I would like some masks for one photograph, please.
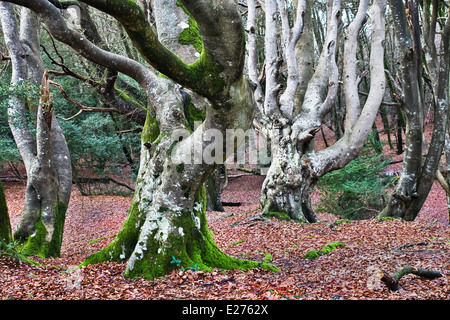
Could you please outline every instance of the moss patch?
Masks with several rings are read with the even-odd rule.
[[[36,255],[43,258],[55,257],[59,257],[62,243],[63,232],[67,207],[64,203],[58,201],[54,209],[55,221],[51,241],[46,241],[47,230],[42,222],[41,217],[35,224],[35,233],[29,237],[24,245],[22,252],[25,256],[29,256]]]
[[[278,212],[270,211],[265,215],[268,217],[274,217],[280,220],[291,220],[291,218],[288,213],[282,212]]]
[[[334,242],[329,243],[319,250],[311,250],[306,253],[305,258],[308,259],[314,259],[322,255],[327,254],[332,251],[341,246],[343,246],[346,244],[345,243],[338,241]]]
[[[184,29],[179,35],[179,43],[185,45],[191,45],[195,48],[197,52],[201,53],[203,50],[203,44],[202,39],[197,23],[186,9],[179,0],[177,2],[177,6],[183,9],[183,11],[189,16],[188,23],[189,27]]]
[[[158,137],[160,133],[159,127],[155,117],[153,117],[150,113],[150,111],[147,111],[147,115],[145,123],[143,128],[142,135],[142,141],[144,144],[147,143],[153,143]]]

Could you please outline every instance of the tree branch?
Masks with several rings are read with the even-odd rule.
[[[438,278],[443,276],[439,271],[433,270],[429,270],[410,266],[406,265],[402,268],[397,270],[391,275],[383,271],[382,271],[380,280],[385,283],[389,290],[396,291],[398,288],[399,282],[402,277],[408,274],[412,274],[429,279],[433,279]]]
[[[89,112],[95,112],[110,113],[108,112],[120,113],[120,111],[114,108],[101,108],[91,107],[85,106],[79,102],[69,97],[62,86],[59,84],[50,80],[49,79],[49,84],[59,89],[64,99],[65,99],[70,102],[71,102],[81,109],[77,114],[69,118],[65,118],[57,117],[65,121],[70,120],[71,120],[80,114],[84,111]]]

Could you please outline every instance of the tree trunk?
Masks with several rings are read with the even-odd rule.
[[[146,17],[134,2],[128,2],[120,7],[109,5],[102,1],[93,0],[85,2],[113,16],[121,23],[144,58],[154,67],[183,86],[208,99],[211,105],[207,107],[205,122],[192,133],[187,129],[185,115],[179,107],[183,105],[178,84],[158,76],[134,61],[105,52],[86,42],[80,42],[76,31],[69,30],[56,11],[45,0],[38,3],[24,3],[43,13],[51,32],[60,40],[64,41],[95,62],[133,77],[148,93],[150,105],[143,130],[140,168],[136,184],[136,191],[126,220],[116,239],[104,250],[87,258],[85,264],[103,261],[128,261],[125,275],[129,277],[144,276],[149,279],[161,276],[178,266],[171,261],[180,260],[183,266],[204,269],[215,267],[226,268],[247,268],[257,266],[276,269],[268,264],[242,260],[227,256],[215,245],[207,226],[205,211],[203,184],[220,163],[205,161],[203,156],[209,146],[202,136],[209,132],[218,132],[225,138],[227,129],[248,129],[252,122],[254,102],[251,87],[243,75],[244,51],[244,37],[242,25],[234,3],[230,1],[214,2],[193,2],[181,1],[197,22],[204,46],[199,58],[193,64],[187,65],[159,43],[153,31],[146,22]],[[220,144],[216,152],[226,151],[218,160],[223,162],[229,156],[228,149]]]
[[[411,222],[416,218],[425,201],[434,182],[444,146],[449,114],[449,92],[448,88],[450,69],[450,19],[447,20],[441,40],[439,63],[439,69],[431,73],[433,86],[435,89],[433,93],[435,102],[434,125],[431,143],[428,148],[424,148],[423,143],[424,117],[422,98],[423,93],[421,82],[421,61],[422,52],[418,33],[419,23],[418,3],[412,0],[409,4],[409,15],[412,25],[410,30],[402,1],[391,0],[391,5],[396,22],[395,26],[399,41],[401,74],[403,90],[403,104],[405,109],[406,125],[406,131],[405,152],[401,176],[387,206],[380,215],[400,217]],[[422,153],[423,149],[427,150],[425,161],[422,161]]]
[[[262,133],[271,141],[273,159],[262,189],[261,203],[264,214],[275,211],[289,214],[291,218],[306,222],[314,222],[318,220],[312,209],[310,195],[318,179],[329,172],[343,167],[355,157],[362,148],[370,132],[385,91],[385,78],[383,65],[385,30],[384,12],[385,8],[385,0],[374,1],[371,9],[372,31],[370,62],[370,92],[362,109],[358,94],[358,86],[362,78],[361,74],[357,74],[358,61],[356,57],[358,45],[358,34],[365,22],[369,1],[360,1],[357,15],[348,28],[344,49],[343,84],[346,107],[345,133],[333,146],[319,151],[315,151],[314,136],[320,129],[325,117],[335,106],[338,93],[338,68],[336,62],[336,46],[338,39],[341,10],[341,2],[337,0],[327,0],[327,35],[314,74],[310,77],[307,72],[302,74],[303,80],[309,80],[305,91],[305,84],[301,84],[299,70],[311,65],[310,58],[311,49],[306,45],[299,45],[296,41],[309,43],[301,31],[311,23],[305,17],[309,12],[306,0],[298,1],[295,25],[290,29],[284,6],[281,0],[278,5],[282,27],[282,39],[286,48],[287,82],[284,92],[280,93],[281,87],[278,83],[278,70],[275,62],[278,58],[276,20],[277,9],[275,0],[267,0],[266,5],[266,59],[272,63],[266,63],[266,90]]]
[[[141,163],[134,198],[126,220],[115,241],[102,251],[87,258],[84,264],[94,263],[107,260],[114,261],[128,261],[125,276],[130,277],[144,276],[149,279],[162,276],[171,270],[179,268],[173,261],[180,260],[183,268],[191,267],[206,270],[216,267],[225,269],[261,267],[275,269],[268,264],[242,260],[227,256],[216,246],[207,225],[206,214],[206,194],[203,184],[212,171],[216,169],[217,165],[205,165],[201,160],[199,164],[192,164],[197,160],[195,151],[203,152],[206,145],[201,135],[209,128],[216,128],[224,132],[233,123],[241,128],[250,126],[251,120],[251,113],[248,108],[244,108],[252,99],[249,85],[242,79],[232,86],[231,92],[238,92],[232,100],[236,99],[242,103],[229,102],[235,107],[227,110],[210,111],[206,121],[191,136],[183,129],[174,135],[164,131],[157,135],[152,134],[153,125],[149,116],[144,129],[142,138],[143,146],[141,156]],[[179,101],[169,92],[165,115],[171,114],[170,110],[176,114]],[[160,119],[158,124],[163,127],[168,118]],[[190,136],[179,141],[177,134]],[[161,85],[161,91],[171,90]],[[221,123],[214,123],[216,119],[222,119]],[[185,122],[183,116],[177,121]],[[236,123],[235,119],[242,120]]]
[[[404,276],[408,274],[412,274],[429,279],[433,279],[438,278],[443,276],[439,271],[435,270],[429,270],[406,265],[397,270],[391,275],[383,271],[380,274],[381,277],[380,280],[385,283],[389,290],[395,291],[398,290],[399,280]]]
[[[308,149],[308,143],[313,143],[313,136],[309,135],[309,141],[304,142],[305,147],[297,149],[295,145],[289,143],[290,135],[279,134],[280,128],[273,133],[271,138],[272,154],[272,162],[265,179],[262,188],[262,193],[260,201],[263,209],[262,215],[267,215],[273,212],[287,213],[293,219],[303,222],[308,222],[313,223],[319,221],[311,206],[310,195],[317,181],[317,179],[311,169],[307,160],[308,156],[306,151],[302,152],[298,149]],[[289,132],[287,128],[283,128],[284,132]]]
[[[0,249],[5,245],[13,241],[11,230],[10,220],[6,201],[3,186],[1,182],[0,180]]]
[[[222,190],[220,172],[220,166],[210,175],[205,183],[206,195],[206,209],[209,211],[216,211],[223,212],[224,210],[222,203],[221,196]]]
[[[11,5],[3,2],[0,5],[0,14],[5,38],[13,63],[13,73],[11,81],[13,85],[19,85],[28,79],[34,84],[39,83],[43,78],[45,90],[38,107],[31,105],[27,106],[25,99],[15,97],[11,97],[8,110],[10,127],[26,168],[28,177],[23,211],[15,233],[14,238],[25,243],[23,253],[27,255],[38,255],[44,257],[55,257],[60,255],[65,216],[70,196],[72,180],[70,157],[65,139],[53,113],[48,87],[48,74],[43,75],[42,62],[39,55],[39,46],[38,37],[39,23],[36,15],[27,9],[23,8],[21,14],[20,34],[17,27]],[[27,107],[37,113],[35,140],[28,129]]]

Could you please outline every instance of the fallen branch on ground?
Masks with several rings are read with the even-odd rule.
[[[416,243],[408,243],[404,245],[398,247],[393,250],[398,251],[414,246],[422,245],[427,245],[430,243],[426,242],[420,242]]]
[[[442,277],[441,271],[433,270],[429,270],[410,266],[406,265],[402,268],[397,270],[391,275],[390,275],[384,271],[381,272],[381,281],[385,283],[389,290],[395,291],[398,289],[398,285],[401,278],[406,275],[411,273],[412,274],[429,279],[433,279],[437,278]]]

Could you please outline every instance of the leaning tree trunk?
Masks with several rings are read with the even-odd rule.
[[[13,86],[21,86],[27,79],[33,84],[38,84],[44,79],[44,89],[41,93],[43,96],[38,106],[28,104],[26,99],[14,96],[10,98],[8,111],[10,127],[26,168],[28,177],[23,211],[13,238],[25,243],[23,251],[24,255],[39,255],[43,257],[55,257],[60,255],[65,217],[65,213],[69,202],[72,182],[70,158],[65,139],[54,115],[48,85],[48,74],[43,76],[42,62],[39,55],[39,42],[38,38],[39,22],[35,14],[23,7],[21,14],[20,33],[17,27],[12,8],[10,4],[2,2],[0,6],[0,13],[5,40],[12,59],[13,72],[11,82]],[[30,110],[36,114],[36,138],[28,129],[28,114]]]

